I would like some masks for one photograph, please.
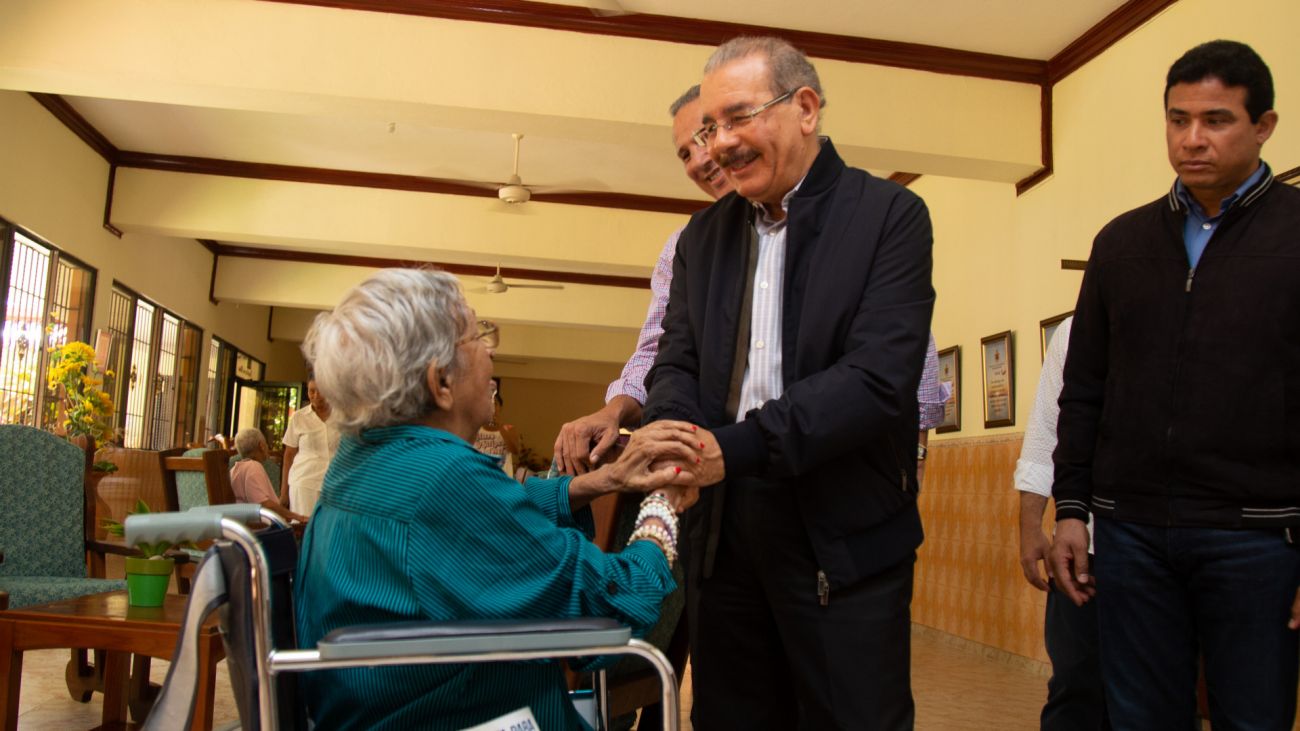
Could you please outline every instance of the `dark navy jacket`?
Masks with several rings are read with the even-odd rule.
[[[1089,507],[1099,516],[1147,524],[1226,528],[1300,526],[1300,281],[1300,191],[1266,175],[1226,212],[1194,271],[1190,270],[1182,233],[1187,211],[1174,193],[1113,219],[1096,237],[1077,305],[1060,401],[1054,493],[1058,518],[1086,518]]]
[[[776,481],[791,491],[806,529],[818,561],[833,587],[844,587],[910,557],[923,538],[916,503],[916,397],[934,302],[931,274],[932,231],[928,211],[921,199],[905,188],[846,166],[828,140],[823,140],[820,153],[796,194],[789,200],[782,314],[783,395],[748,413],[741,423],[728,423],[725,413],[734,356],[752,205],[733,193],[694,216],[680,237],[659,355],[649,375],[645,421],[682,418],[712,430],[723,450],[728,478],[753,476]],[[687,517],[688,534],[694,541],[712,505],[710,488]]]

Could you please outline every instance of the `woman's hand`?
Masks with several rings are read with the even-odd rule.
[[[576,510],[599,496],[613,491],[646,492],[665,487],[697,487],[700,483],[697,473],[703,441],[696,435],[696,427],[686,422],[658,421],[635,432],[618,460],[599,469],[574,478],[569,485],[570,506]],[[689,499],[681,496],[678,500]]]
[[[698,486],[697,469],[701,462],[700,456],[702,445],[695,426],[685,422],[673,421],[657,421],[634,432],[617,461],[607,466],[616,489],[632,492],[647,492],[663,486]]]

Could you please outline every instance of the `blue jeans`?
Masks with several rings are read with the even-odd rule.
[[[1045,621],[1045,645],[1052,664],[1052,676],[1048,682],[1048,699],[1041,712],[1040,731],[1108,731],[1110,727],[1107,718],[1099,655],[1097,608],[1094,601],[1078,607],[1052,584],[1047,595]]]
[[[1215,731],[1250,730],[1290,730],[1295,716],[1300,640],[1286,625],[1300,579],[1300,550],[1286,543],[1281,530],[1234,530],[1153,526],[1102,519],[1096,520],[1094,570],[1096,579],[1102,667],[1111,726],[1120,731],[1186,730],[1194,723],[1198,652],[1204,656],[1212,725]]]

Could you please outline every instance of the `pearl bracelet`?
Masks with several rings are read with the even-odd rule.
[[[635,523],[635,528],[640,528],[649,517],[654,517],[663,522],[665,528],[668,532],[675,547],[678,537],[678,518],[666,496],[656,493],[646,497],[641,504]]]
[[[677,554],[676,549],[676,541],[670,537],[667,531],[662,526],[651,524],[644,524],[638,526],[629,538],[629,543],[639,540],[648,539],[656,541],[662,550],[670,566],[676,561]]]
[[[651,504],[643,506],[636,519],[636,525],[638,526],[644,523],[648,518],[655,518],[661,521],[676,543],[678,535],[678,524],[675,514],[659,505]]]

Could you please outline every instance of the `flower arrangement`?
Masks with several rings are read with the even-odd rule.
[[[61,426],[68,438],[84,436],[99,442],[112,439],[113,433],[110,421],[113,410],[112,398],[102,389],[103,379],[95,362],[95,350],[85,342],[74,341],[50,348],[47,379],[50,390],[58,392],[62,402],[62,417]],[[110,370],[103,375],[114,376]]]

